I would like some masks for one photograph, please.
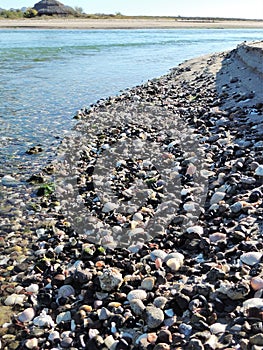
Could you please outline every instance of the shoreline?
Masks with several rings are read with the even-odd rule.
[[[188,29],[199,29],[203,28],[220,29],[244,28],[259,29],[263,28],[263,21],[243,20],[231,21],[233,20],[207,21],[200,21],[165,19],[61,19],[57,18],[53,19],[43,19],[0,19],[0,29],[14,28],[35,29]]]
[[[227,346],[237,350],[240,343],[249,350],[262,343],[262,332],[257,326],[261,318],[263,285],[262,270],[263,185],[262,136],[263,129],[262,72],[263,42],[244,43],[233,50],[186,60],[164,76],[128,90],[120,95],[102,100],[87,110],[79,111],[78,136],[65,139],[64,146],[86,152],[80,162],[74,162],[74,176],[78,175],[81,192],[87,198],[92,198],[88,168],[96,156],[96,145],[109,145],[119,134],[125,142],[123,133],[135,135],[139,139],[148,134],[154,142],[162,142],[165,158],[180,162],[185,194],[181,198],[183,205],[165,232],[161,230],[152,240],[123,249],[101,248],[100,230],[87,234],[76,234],[70,220],[65,220],[60,213],[60,203],[51,196],[31,197],[34,205],[22,204],[14,222],[5,225],[6,234],[0,240],[1,310],[9,316],[4,318],[5,327],[0,328],[3,350],[24,348],[28,349],[57,347],[80,349],[131,349],[172,350],[176,348],[220,349]],[[195,192],[196,184],[194,160],[192,152],[181,154],[170,139],[164,140],[152,127],[152,111],[164,111],[165,123],[184,123],[181,138],[191,129],[206,152],[204,162],[208,185],[205,204],[197,221],[185,230],[181,227],[182,221],[196,213],[192,208],[198,201],[200,192]],[[97,122],[105,129],[106,116],[111,116],[117,126],[109,128],[88,141],[84,132]],[[144,110],[128,123],[125,115],[133,112],[132,107],[151,104],[150,114]],[[34,179],[40,183],[33,188],[51,181],[54,170],[48,169]],[[151,211],[151,203],[148,208],[141,209],[133,225],[144,222]],[[88,201],[89,208],[105,219],[108,211],[100,212],[98,201]],[[131,169],[122,163],[120,177]],[[29,217],[30,230],[25,232],[23,225]],[[122,225],[125,218],[116,220],[115,225]],[[154,187],[156,199],[161,184]],[[10,205],[20,204],[15,196]],[[55,173],[60,170],[65,171],[54,163]]]

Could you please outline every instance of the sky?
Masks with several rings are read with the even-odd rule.
[[[100,13],[113,14],[119,12],[125,15],[173,16],[189,16],[236,18],[259,19],[263,19],[263,0],[59,0],[65,5],[73,7],[81,7],[85,13]],[[27,7],[33,7],[39,0],[0,0],[0,7],[5,9]]]

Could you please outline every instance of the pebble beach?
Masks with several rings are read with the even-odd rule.
[[[217,53],[185,61],[166,75],[130,89],[117,96],[112,96],[76,113],[77,124],[72,133],[62,143],[56,159],[40,172],[26,179],[8,175],[2,177],[4,204],[0,207],[2,217],[0,242],[0,349],[8,349],[171,350],[210,350],[225,349],[258,350],[263,348],[263,269],[263,202],[262,198],[263,186],[263,42],[244,42],[232,51]],[[169,181],[179,186],[166,188]],[[133,202],[135,193],[142,202]],[[108,188],[114,193],[113,197],[107,192]],[[122,144],[121,152],[116,149]],[[33,155],[38,149],[31,149]],[[18,185],[23,189],[17,192]]]

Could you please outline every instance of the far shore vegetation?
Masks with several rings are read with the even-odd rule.
[[[44,19],[47,18],[59,18],[63,17],[72,18],[95,19],[157,19],[169,19],[179,21],[187,21],[204,22],[227,21],[263,21],[258,19],[231,18],[211,17],[193,17],[171,16],[128,16],[124,15],[119,12],[112,14],[97,13],[93,14],[88,14],[84,13],[82,7],[75,7],[73,13],[69,15],[64,16],[58,15],[45,15],[39,16],[37,11],[33,8],[12,9],[6,10],[0,8],[0,19],[10,19],[33,18],[40,17]]]

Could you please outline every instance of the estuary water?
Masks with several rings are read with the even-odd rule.
[[[244,41],[262,40],[263,29],[203,29],[113,30],[27,30],[9,29],[0,31],[0,175],[16,173],[27,175],[38,170],[50,159],[54,156],[56,147],[75,124],[73,117],[77,110],[86,107],[102,98],[119,93],[124,89],[140,84],[150,79],[166,74],[172,68],[187,59],[211,53],[232,49]],[[40,144],[44,151],[36,155],[27,155],[26,152],[29,148]]]

